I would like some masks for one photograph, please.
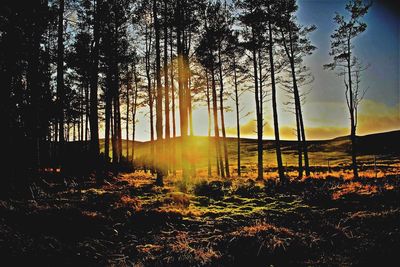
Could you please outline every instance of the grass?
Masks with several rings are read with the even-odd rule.
[[[207,175],[207,157],[198,157],[197,174],[183,184],[179,170],[176,176],[171,174],[165,177],[163,187],[155,186],[155,177],[144,170],[109,178],[104,185],[97,185],[93,176],[77,183],[78,178],[68,177],[62,180],[55,174],[42,177],[31,184],[25,196],[11,193],[9,198],[0,200],[0,256],[18,266],[35,265],[98,266],[247,266],[251,260],[251,266],[310,266],[389,265],[397,256],[400,245],[400,209],[398,200],[400,196],[400,167],[398,154],[383,154],[375,170],[370,160],[372,154],[363,154],[360,158],[360,179],[354,180],[350,169],[340,165],[339,161],[346,162],[348,158],[339,158],[330,170],[325,166],[315,166],[310,176],[299,180],[294,166],[288,165],[285,174],[291,178],[287,185],[277,184],[275,168],[268,168],[262,181],[255,180],[255,144],[253,140],[244,140],[244,175],[238,178],[234,167],[235,159],[231,158],[233,178],[225,179]],[[347,155],[345,150],[341,151],[346,145],[346,139],[338,139],[331,142],[315,142],[310,145],[312,158],[324,155]],[[147,144],[138,143],[138,157],[146,158]],[[295,158],[295,149],[284,142],[284,154]],[[201,155],[205,139],[199,138],[195,148],[190,149]],[[272,147],[266,141],[267,159],[273,157]],[[230,140],[229,146],[233,156],[236,140]],[[330,145],[338,146],[339,152],[335,152]]]

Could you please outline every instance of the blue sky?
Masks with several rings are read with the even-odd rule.
[[[390,105],[395,105],[399,103],[399,37],[399,17],[392,11],[385,6],[382,1],[375,1],[372,6],[369,12],[365,17],[365,21],[368,25],[367,30],[355,40],[355,54],[365,63],[371,64],[370,68],[365,72],[363,81],[364,87],[369,87],[366,97]],[[329,62],[330,36],[336,26],[333,21],[334,12],[345,13],[345,4],[349,1],[339,0],[299,0],[298,20],[304,25],[315,24],[318,29],[311,35],[313,44],[319,48],[312,56],[308,58],[307,63],[312,69],[315,79],[313,92],[310,96],[311,100],[316,99],[332,100],[334,101],[339,99],[339,94],[343,95],[343,90],[341,90],[341,84],[337,85],[338,78],[322,69],[321,65]]]

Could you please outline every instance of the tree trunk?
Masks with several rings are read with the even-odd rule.
[[[163,131],[163,114],[162,116],[163,109],[162,105],[163,99],[163,94],[161,80],[161,61],[160,38],[160,30],[157,11],[157,1],[153,0],[153,15],[154,19],[155,41],[155,53],[156,59],[155,61],[156,65],[156,69],[155,73],[156,77],[156,90],[157,94],[156,99],[156,126],[157,142],[156,146],[157,154],[157,175],[156,184],[162,186],[163,184],[164,169],[163,164]]]
[[[234,69],[234,82],[235,102],[236,119],[237,137],[237,170],[239,178],[241,175],[241,142],[240,137],[241,139],[240,132],[240,117],[239,102],[238,83],[237,76],[236,63],[236,59],[234,55],[233,59]]]
[[[258,61],[259,81],[259,112],[257,120],[259,122],[258,126],[259,128],[257,132],[259,136],[257,137],[260,141],[261,153],[261,162],[265,161],[264,160],[263,138],[264,130],[263,104],[264,104],[263,93],[263,88],[262,59],[261,49],[259,49],[258,52]]]
[[[100,24],[99,20],[100,6],[103,0],[96,0],[95,8],[96,10],[94,16],[94,39],[92,45],[92,49],[91,61],[92,65],[90,79],[90,132],[91,138],[90,147],[92,158],[94,162],[95,169],[98,170],[99,168],[99,145],[98,122],[98,85],[99,51],[99,45],[100,37],[99,30]],[[102,181],[101,175],[96,175],[96,179],[100,182]]]
[[[356,153],[356,127],[354,109],[355,109],[354,105],[353,94],[352,86],[351,67],[351,45],[350,40],[349,38],[347,43],[348,51],[348,59],[347,63],[349,86],[349,106],[351,125],[351,145],[352,143],[351,150],[352,164],[354,179],[358,179],[358,171]]]
[[[189,177],[189,165],[187,161],[187,152],[185,146],[187,142],[188,130],[188,121],[186,99],[184,82],[187,81],[186,77],[186,71],[184,68],[184,54],[182,40],[181,36],[183,32],[181,28],[182,27],[180,23],[178,23],[177,32],[177,43],[178,65],[178,85],[179,93],[178,91],[179,99],[180,127],[181,135],[181,145],[182,167],[182,178],[185,185]],[[178,15],[177,15],[179,19],[182,19],[183,15],[182,13],[180,0],[178,1],[177,10]]]
[[[30,114],[32,122],[32,133],[30,134],[32,143],[32,153],[33,151],[31,168],[32,167],[34,174],[36,174],[41,164],[40,151],[40,125],[41,127],[40,118],[40,86],[39,73],[38,69],[40,57],[40,42],[41,34],[39,31],[39,25],[33,25],[32,40],[32,50],[29,57],[28,61],[27,84],[28,91],[31,93],[31,108],[32,114]],[[40,9],[40,1],[35,2],[39,2],[36,7]],[[37,13],[36,8],[32,13]]]
[[[168,57],[168,29],[167,25],[168,7],[168,1],[164,0],[164,67],[163,65],[164,77],[165,99],[165,132],[166,146],[166,150],[169,151],[171,146],[170,141],[170,107],[169,90]],[[166,171],[170,170],[170,165],[171,161],[170,157],[166,157],[167,163],[166,161],[167,166]]]
[[[174,177],[176,174],[176,130],[175,101],[175,93],[174,78],[174,74],[173,53],[173,37],[172,30],[171,28],[170,35],[170,62],[171,91],[172,107],[171,105],[172,111],[172,128],[173,132],[172,157],[172,170]]]
[[[208,177],[210,177],[212,176],[211,163],[211,113],[210,98],[210,94],[209,81],[208,72],[206,69],[205,73],[206,79],[206,95],[207,103],[208,121],[208,143],[207,141],[208,147]]]
[[[272,99],[272,103],[274,123],[275,143],[276,149],[276,153],[278,168],[278,173],[280,181],[281,182],[286,182],[286,179],[282,162],[281,149],[280,145],[279,126],[278,118],[277,103],[276,95],[275,72],[274,65],[273,50],[273,46],[274,44],[272,30],[272,26],[271,21],[268,22],[269,40],[269,56],[271,71],[271,77]]]
[[[262,133],[263,129],[262,122],[262,118],[260,118],[260,101],[259,97],[258,78],[258,74],[257,57],[256,48],[257,47],[253,47],[252,53],[253,57],[253,73],[254,77],[255,95],[256,110],[257,128],[257,155],[258,160],[257,165],[258,167],[257,180],[262,180],[263,178],[263,146]],[[255,36],[254,29],[252,29],[252,35],[253,45],[255,46]]]
[[[132,78],[132,74],[130,70],[129,72],[129,66],[127,71],[128,71],[127,75],[128,75],[127,79],[126,90],[126,128],[126,158],[128,162],[130,157],[129,148],[129,122],[130,104],[130,99],[129,95],[132,89],[131,86]]]
[[[215,76],[214,69],[211,70],[212,86],[212,91],[213,117],[214,123],[215,143],[216,147],[217,163],[219,166],[219,172],[221,177],[225,178],[224,165],[222,158],[222,153],[220,145],[219,135],[218,116],[217,98],[216,87]]]
[[[65,106],[64,99],[64,56],[64,42],[63,38],[64,26],[64,0],[59,0],[58,19],[58,26],[57,51],[58,49],[57,58],[57,95],[59,131],[59,159],[62,165],[64,161],[63,158],[64,152],[63,154],[64,138],[64,104]]]
[[[221,56],[220,49],[218,50],[219,70],[220,91],[219,99],[220,97],[220,108],[221,124],[223,140],[224,155],[225,163],[225,171],[227,178],[230,178],[229,162],[229,158],[227,146],[226,137],[225,123],[224,114],[224,105],[223,101],[224,89],[223,77],[222,68]]]
[[[105,160],[106,167],[107,166],[110,160],[110,151],[109,147],[110,143],[110,132],[111,114],[112,110],[110,93],[108,88],[106,92],[105,93],[105,135],[104,154]]]
[[[136,115],[138,103],[137,104],[138,94],[138,79],[136,71],[136,66],[133,71],[134,71],[135,90],[134,91],[134,99],[132,109],[132,151],[131,156],[133,164],[134,162],[135,146],[135,142],[136,124]]]
[[[302,153],[302,145],[301,130],[299,114],[299,111],[296,103],[295,104],[295,108],[296,124],[296,128],[298,147],[298,179],[301,179],[303,176],[303,172]],[[296,102],[296,100],[294,101]]]

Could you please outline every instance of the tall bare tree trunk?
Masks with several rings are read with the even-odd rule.
[[[218,65],[219,72],[220,92],[219,98],[220,100],[220,107],[221,125],[223,141],[224,154],[225,164],[225,171],[226,175],[229,179],[230,175],[229,164],[229,158],[227,146],[226,135],[225,123],[224,110],[224,105],[223,100],[224,90],[223,75],[222,70],[221,53],[219,48],[218,53],[219,67]]]
[[[172,170],[174,177],[176,174],[176,118],[175,113],[176,109],[175,104],[175,93],[174,74],[173,53],[173,32],[171,28],[170,35],[170,64],[170,68],[171,86],[172,112],[172,126],[173,134],[172,155],[173,153],[172,160]]]
[[[299,174],[298,177],[301,178],[303,177],[302,153],[304,153],[304,168],[306,172],[306,176],[310,176],[308,153],[308,149],[305,134],[304,124],[303,120],[301,104],[301,100],[298,87],[295,67],[294,56],[293,41],[292,32],[289,28],[289,48],[284,38],[284,34],[282,30],[281,31],[284,42],[284,47],[290,63],[293,86],[293,89],[295,104],[296,123],[297,127],[298,151],[298,170]]]
[[[239,102],[238,83],[237,74],[236,63],[236,59],[234,55],[233,57],[233,64],[234,70],[233,68],[234,78],[234,82],[235,102],[236,119],[237,137],[237,169],[238,175],[240,178],[241,174],[241,148],[240,121],[240,117]]]
[[[276,92],[275,73],[273,53],[273,46],[274,44],[272,30],[272,25],[271,21],[268,22],[269,40],[269,48],[268,46],[271,72],[271,79],[272,99],[272,103],[274,123],[275,142],[277,162],[278,166],[278,173],[280,182],[286,182],[286,179],[283,166],[281,152],[280,142],[279,127],[278,116],[277,105]]]
[[[185,64],[184,59],[184,45],[182,41],[182,36],[183,32],[181,23],[178,23],[177,32],[177,44],[178,64],[178,68],[179,104],[180,122],[181,140],[182,172],[182,176],[184,184],[186,184],[189,177],[189,165],[187,159],[187,152],[185,146],[187,142],[188,132],[188,117],[185,85],[183,84],[187,81],[186,76]],[[181,6],[181,1],[178,1],[177,8],[177,18],[181,21],[183,17]]]
[[[107,166],[110,160],[110,148],[109,150],[110,142],[110,133],[111,125],[110,127],[111,121],[111,111],[112,113],[111,98],[109,90],[110,90],[109,87],[105,93],[105,138],[104,151],[105,163]]]
[[[92,65],[90,79],[91,79],[90,84],[90,135],[91,137],[90,148],[96,171],[99,169],[99,146],[98,123],[98,85],[99,51],[99,46],[100,38],[99,29],[100,25],[99,19],[100,7],[102,3],[102,0],[96,0],[95,6],[94,25],[94,38],[91,51],[92,51],[91,60]],[[102,181],[101,175],[96,175],[98,182]]]
[[[62,165],[64,161],[63,159],[64,155],[63,149],[64,143],[64,104],[65,106],[64,99],[64,56],[64,41],[63,37],[64,33],[64,0],[59,0],[58,19],[58,33],[57,48],[58,52],[57,53],[57,93],[59,129],[59,159]]]
[[[300,124],[299,111],[297,107],[297,104],[295,104],[295,108],[296,124],[296,130],[298,146],[298,177],[300,180],[303,176],[303,172],[302,149],[301,127]],[[296,103],[296,100],[295,101]]]
[[[133,69],[135,86],[134,95],[133,97],[134,99],[132,107],[132,148],[131,159],[133,164],[134,164],[135,154],[135,144],[136,124],[136,115],[138,103],[137,104],[138,96],[138,79],[136,69],[136,65]]]
[[[217,96],[216,89],[215,74],[215,70],[213,69],[211,70],[212,86],[212,93],[213,113],[214,126],[215,140],[216,149],[217,161],[217,165],[219,165],[219,171],[220,176],[224,178],[225,176],[224,168],[224,164],[222,158],[222,153],[220,145],[219,130],[218,121],[218,117]]]
[[[169,90],[169,86],[168,59],[168,29],[166,20],[168,15],[168,1],[164,0],[164,64],[163,68],[164,76],[165,100],[165,130],[166,148],[165,146],[166,151],[170,151],[171,146],[170,141],[170,107]],[[170,170],[170,166],[171,162],[170,157],[166,157],[167,163],[166,161],[167,166],[166,171]]]
[[[256,113],[257,125],[257,156],[258,160],[257,163],[258,169],[257,176],[257,180],[262,180],[263,178],[263,142],[262,138],[263,132],[262,134],[263,128],[261,115],[260,108],[260,103],[259,94],[259,90],[258,83],[259,85],[258,73],[257,58],[257,54],[256,47],[254,47],[252,51],[252,54],[254,82],[255,92]],[[253,45],[255,46],[256,44],[255,33],[253,28],[252,31],[252,35]]]
[[[356,144],[356,124],[355,111],[353,95],[352,81],[351,70],[351,45],[350,38],[348,38],[347,42],[348,54],[347,67],[348,77],[349,99],[349,109],[350,113],[351,129],[351,151],[352,163],[353,173],[354,179],[358,179],[358,170],[356,154],[357,153]],[[349,36],[351,36],[350,33]]]
[[[263,106],[264,102],[263,91],[263,77],[262,68],[263,70],[262,62],[262,58],[261,49],[259,49],[258,52],[258,61],[259,81],[259,111],[257,120],[259,121],[258,127],[260,127],[258,132],[261,145],[261,162],[265,161],[264,160],[263,138],[264,136],[264,113]]]
[[[161,157],[161,159],[157,160],[157,175],[156,184],[162,186],[163,184],[164,169],[163,162],[163,116],[163,109],[162,105],[163,99],[163,93],[161,81],[161,61],[160,38],[160,30],[157,11],[157,1],[153,0],[153,13],[154,19],[155,39],[156,69],[155,73],[156,77],[156,90],[157,94],[156,99],[156,126],[157,142],[156,146],[157,154],[157,158]]]
[[[211,177],[212,175],[211,164],[211,113],[210,96],[209,79],[207,70],[205,70],[206,82],[206,97],[207,103],[208,121],[208,137],[207,141],[208,147],[208,177]]]
[[[127,104],[126,111],[126,134],[126,157],[127,161],[128,161],[130,157],[129,148],[129,122],[130,104],[130,97],[129,95],[132,90],[132,73],[133,72],[129,71],[129,66],[127,71],[128,71],[127,75],[128,75],[127,79],[126,90],[126,106]]]
[[[169,145],[171,134],[171,130],[169,112],[170,114],[169,105],[169,88],[168,67],[168,26],[166,21],[165,21],[164,22],[164,76],[165,98],[165,137],[167,140],[168,147],[170,147]],[[164,0],[164,19],[167,20],[166,19],[168,15],[168,1]]]

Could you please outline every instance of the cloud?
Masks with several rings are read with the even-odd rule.
[[[365,99],[360,106],[358,120],[358,133],[364,134],[387,131],[400,129],[400,104],[393,106],[389,106],[383,103],[382,103],[367,99]]]
[[[341,136],[349,135],[350,133],[348,128],[338,127],[312,127],[310,128],[306,128],[306,138],[309,140],[315,140],[332,139]]]
[[[256,129],[257,125],[256,120],[250,120],[245,123],[241,125],[241,137],[255,138],[257,134]],[[281,127],[280,128],[280,135],[282,139],[293,139],[296,137],[295,132],[295,128],[288,126],[283,126]],[[263,133],[264,139],[273,139],[275,135],[274,134],[274,130],[272,124],[271,126],[269,122],[264,122],[264,126]],[[236,136],[237,132],[236,127],[230,127],[226,129],[227,133],[227,135],[232,136]]]
[[[306,139],[311,140],[330,139],[350,134],[350,123],[347,108],[344,103],[334,102],[330,103],[317,103],[312,106],[312,118],[308,120],[305,116],[306,132]],[[374,133],[400,129],[400,104],[393,106],[389,106],[384,103],[377,102],[366,98],[361,104],[359,110],[357,135],[364,135]],[[252,119],[246,122],[241,125],[241,137],[256,138],[256,121]],[[295,125],[280,124],[280,135],[281,139],[292,140],[296,139]],[[265,122],[263,135],[265,139],[274,139],[273,122],[269,118]],[[230,136],[236,136],[236,127],[228,127],[226,133]]]

